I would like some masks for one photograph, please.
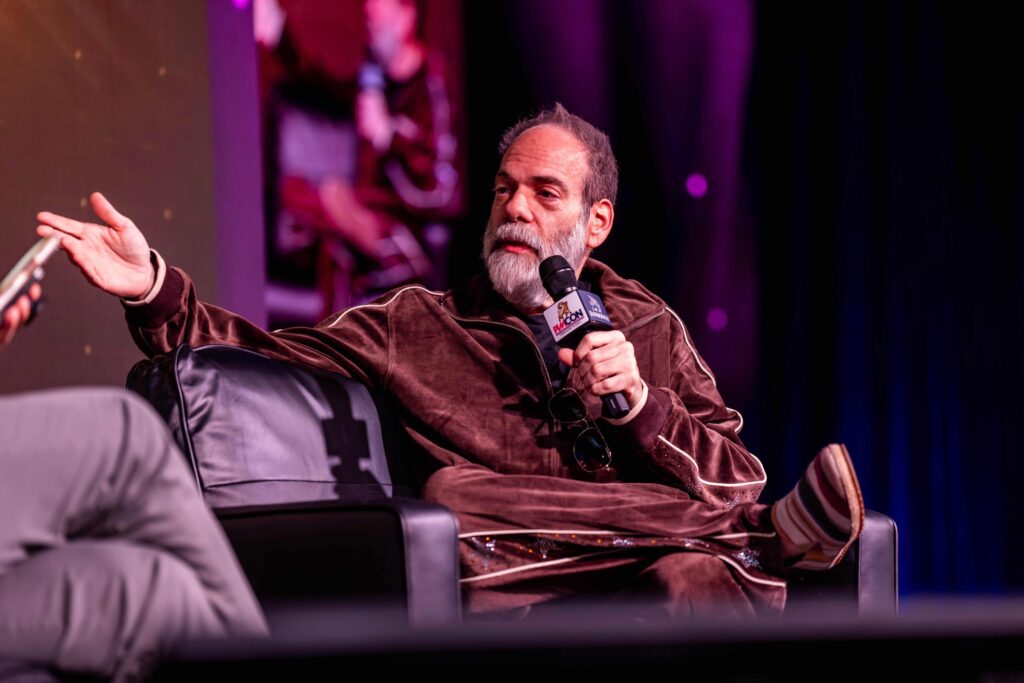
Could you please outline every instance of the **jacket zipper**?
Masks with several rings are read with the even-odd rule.
[[[449,315],[455,320],[468,325],[478,324],[491,325],[509,329],[526,339],[533,349],[543,374],[548,392],[548,398],[554,394],[551,378],[544,361],[542,353],[534,338],[529,334],[511,324],[488,320],[467,318],[456,315],[442,303]],[[664,313],[665,309],[661,309],[655,313],[634,322],[622,329],[623,332],[630,331],[656,318]],[[562,386],[568,387],[575,368],[571,365]],[[553,468],[557,471],[560,466],[560,457],[556,451],[553,456]],[[549,412],[552,427],[554,427],[554,419]]]
[[[534,339],[529,335],[513,325],[496,321],[477,319],[464,318],[456,315],[449,310],[448,312],[451,317],[456,320],[468,324],[478,324],[493,325],[510,329],[524,337],[533,349],[536,357],[543,373],[549,397],[554,394],[551,378],[544,362],[542,354]]]
[[[464,318],[456,315],[447,309],[448,314],[455,320],[468,325],[479,324],[492,325],[510,329],[524,337],[533,349],[543,374],[548,392],[549,399],[554,393],[551,379],[539,347],[531,334],[527,333],[511,324],[488,320]],[[552,472],[557,472],[560,468],[560,456],[554,448],[550,456]],[[550,428],[554,429],[554,419],[549,410],[549,419],[548,423]]]

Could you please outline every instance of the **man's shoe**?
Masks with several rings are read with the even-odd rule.
[[[788,566],[801,569],[823,570],[832,568],[840,562],[863,528],[864,508],[860,487],[847,449],[842,444],[831,444],[819,452],[793,490],[773,505],[771,512],[772,521],[783,545],[783,557]]]

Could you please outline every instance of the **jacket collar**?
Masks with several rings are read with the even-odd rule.
[[[591,257],[584,264],[581,279],[590,284],[591,290],[600,296],[616,329],[623,329],[663,311],[666,307],[663,301],[648,290],[637,281],[620,277],[611,268]],[[515,308],[494,290],[486,271],[482,271],[444,294],[442,302],[451,313],[460,318],[485,320],[510,324],[525,328]]]

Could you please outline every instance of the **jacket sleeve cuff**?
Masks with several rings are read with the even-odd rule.
[[[616,433],[645,450],[651,450],[654,446],[658,435],[662,433],[672,409],[672,401],[665,389],[653,388],[648,391],[646,399],[642,404],[640,410],[632,418],[628,415],[619,420],[628,420],[624,423],[616,425],[611,421],[606,419],[613,427]]]
[[[181,301],[184,290],[184,279],[178,271],[167,267],[163,259],[157,252],[152,251],[157,274],[153,287],[141,300],[120,299],[126,311],[126,318],[130,324],[144,328],[151,328],[161,326],[171,319],[181,308]]]
[[[646,383],[642,381],[642,393],[640,399],[637,403],[627,414],[620,418],[606,418],[609,423],[616,426],[620,426],[629,422],[639,414],[645,405],[647,400],[649,391]]]
[[[157,296],[163,284],[166,274],[166,263],[156,250],[150,249],[150,261],[154,270],[154,280],[148,292],[142,297],[138,299],[123,297],[121,299],[123,304],[128,307],[136,306],[140,306],[151,303]]]

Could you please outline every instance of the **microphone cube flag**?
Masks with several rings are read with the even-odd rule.
[[[544,311],[545,320],[552,335],[558,345],[567,348],[575,348],[584,335],[590,331],[612,329],[611,321],[599,296],[590,292],[579,290],[573,290],[557,300]]]

